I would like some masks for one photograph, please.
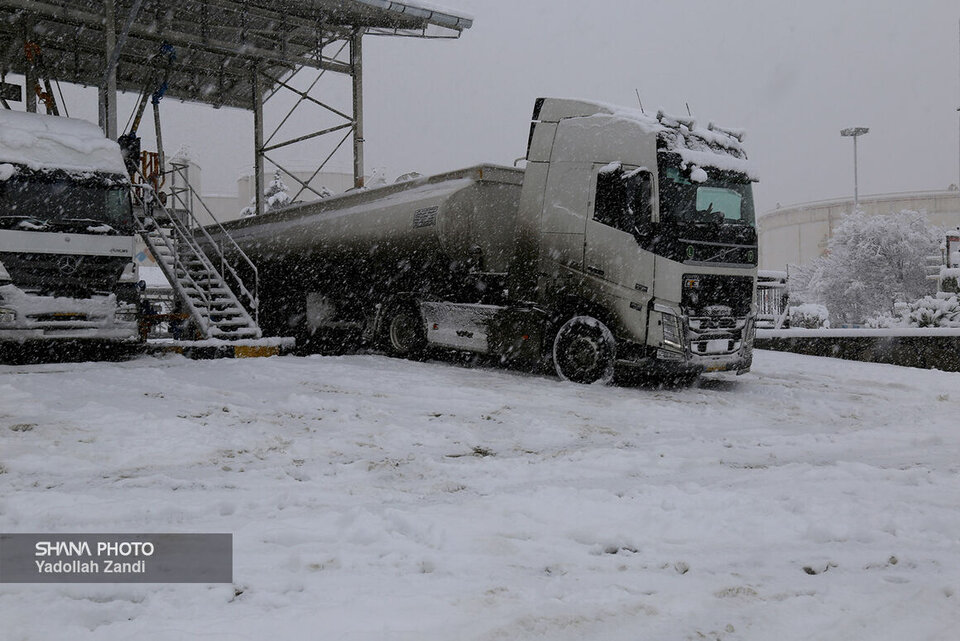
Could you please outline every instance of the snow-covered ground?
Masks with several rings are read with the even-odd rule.
[[[125,363],[0,367],[0,531],[234,532],[234,585],[0,585],[2,639],[408,640],[589,639],[620,640],[956,640],[960,626],[960,375],[758,351],[753,374],[705,380],[693,388],[663,390],[580,386],[534,375],[367,356],[201,361],[147,358]]]

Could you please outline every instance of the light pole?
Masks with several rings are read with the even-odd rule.
[[[857,146],[857,137],[865,134],[869,132],[869,128],[859,127],[842,129],[840,133],[843,137],[853,137],[854,157],[854,197],[855,211],[859,209],[858,186]]]

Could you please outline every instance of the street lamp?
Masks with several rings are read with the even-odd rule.
[[[858,127],[842,129],[840,133],[842,137],[853,137],[854,149],[854,185],[855,211],[859,209],[858,190],[857,146],[857,137],[865,134],[869,132],[869,128]]]

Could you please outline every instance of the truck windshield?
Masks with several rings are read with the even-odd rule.
[[[70,223],[73,227],[78,223],[104,230],[106,225],[118,231],[128,232],[132,230],[132,215],[128,186],[109,181],[73,180],[67,177],[55,178],[16,175],[0,183],[0,226],[39,230],[47,226],[60,227],[62,223]]]
[[[751,182],[745,176],[709,168],[705,171],[701,169],[693,172],[684,171],[677,165],[667,165],[661,169],[659,179],[661,220],[676,223],[754,226],[755,222]]]

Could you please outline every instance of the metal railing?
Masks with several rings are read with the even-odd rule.
[[[254,315],[254,320],[259,326],[259,270],[247,254],[243,251],[205,203],[189,182],[187,174],[188,165],[172,162],[170,172],[182,181],[182,185],[174,186],[177,181],[172,181],[170,192],[175,203],[180,203],[189,216],[188,221],[190,231],[195,236],[198,228],[221,262],[221,275],[226,270],[234,280],[240,292],[247,300]],[[218,244],[209,233],[204,225],[198,220],[194,211],[194,201],[198,203],[220,231],[222,239],[227,239],[234,250],[250,269],[253,276],[252,292],[231,264],[226,258],[222,241]]]
[[[161,256],[157,256],[159,265],[172,286],[182,288],[184,279],[195,290],[202,302],[206,304],[209,313],[210,300],[203,288],[194,279],[190,268],[182,259],[182,253],[176,245],[181,242],[187,245],[196,256],[203,262],[209,277],[212,268],[199,246],[195,242],[192,236],[178,219],[169,212],[149,185],[140,185],[133,191],[135,204],[139,206],[141,214],[138,221],[140,228],[146,231],[145,236],[156,232],[154,238],[160,239],[172,259],[172,268]],[[191,314],[200,324],[200,329],[205,335],[209,335],[209,317],[200,312],[189,295],[182,295],[183,301],[187,306]],[[153,212],[158,209],[170,220],[171,226],[166,228],[160,226],[156,221]],[[164,233],[162,229],[171,229],[177,237],[172,239]],[[144,240],[152,247],[153,241],[145,237]],[[177,273],[178,269],[185,275],[181,278]]]
[[[758,275],[756,296],[758,312],[757,317],[757,328],[782,329],[787,323],[789,311],[789,301],[788,278],[787,274],[782,272],[767,272],[761,271]]]

